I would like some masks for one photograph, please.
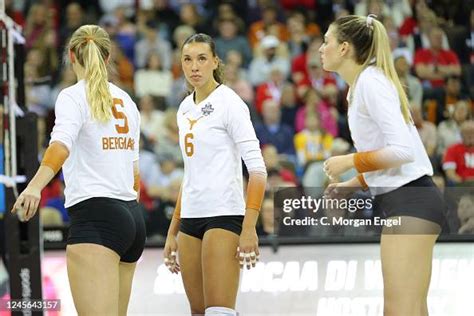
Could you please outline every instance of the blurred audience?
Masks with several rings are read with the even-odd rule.
[[[150,55],[153,53],[158,54],[161,62],[161,68],[165,70],[171,70],[171,46],[169,42],[161,39],[157,30],[156,24],[152,21],[146,22],[145,32],[145,36],[135,44],[135,63],[138,68],[144,68],[146,65]]]
[[[150,51],[143,69],[140,69],[135,72],[134,81],[134,89],[136,97],[141,97],[147,94],[165,99],[170,93],[173,81],[173,77],[171,71],[163,68],[160,54],[155,51]]]
[[[460,225],[458,232],[461,234],[474,234],[474,196],[470,195],[466,195],[461,197],[458,207],[457,212]]]
[[[219,35],[215,38],[216,51],[221,60],[225,60],[226,56],[229,51],[234,50],[240,52],[242,55],[243,66],[247,66],[250,62],[252,58],[252,52],[247,39],[245,36],[239,35],[238,23],[236,17],[232,18],[223,18],[218,21],[218,25]]]
[[[461,127],[462,142],[448,147],[443,160],[443,168],[446,174],[448,181],[452,184],[474,185],[474,121],[470,120],[464,122]]]
[[[440,123],[437,128],[438,140],[438,144],[437,149],[438,155],[443,155],[448,147],[456,143],[461,142],[461,133],[460,126],[467,120],[471,117],[471,109],[466,101],[458,101],[455,105],[447,108],[448,115],[447,113],[448,118]]]
[[[279,154],[285,154],[296,159],[293,143],[294,132],[290,127],[281,123],[281,111],[279,103],[273,99],[268,99],[263,102],[262,109],[262,123],[255,125],[256,135],[262,145],[271,144],[275,146]]]
[[[250,25],[248,33],[249,41],[252,48],[255,48],[262,41],[264,37],[271,34],[281,41],[287,41],[289,36],[288,31],[285,24],[281,23],[278,19],[279,12],[277,6],[269,3],[268,5],[264,6],[261,15],[261,20],[255,22]]]
[[[255,56],[249,66],[249,80],[253,86],[257,86],[266,81],[269,76],[272,69],[278,68],[283,74],[285,78],[288,77],[290,69],[290,64],[287,56],[282,56],[279,49],[280,41],[273,35],[268,35],[263,38],[260,43],[261,52],[261,56]]]
[[[330,157],[332,148],[333,136],[325,131],[321,126],[320,118],[316,112],[311,112],[306,114],[305,119],[305,129],[295,134],[294,139],[294,143],[299,165],[303,167],[314,161],[322,161],[327,159]]]

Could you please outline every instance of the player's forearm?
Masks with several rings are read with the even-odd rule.
[[[33,178],[29,183],[28,186],[31,187],[35,188],[41,191],[54,177],[55,173],[51,167],[47,166],[41,165]]]
[[[259,211],[254,209],[247,208],[245,214],[242,226],[243,230],[250,229],[255,229],[258,219],[259,215]]]
[[[247,192],[246,211],[243,223],[243,228],[246,229],[251,228],[255,228],[258,219],[261,206],[264,197],[266,184],[267,176],[266,172],[256,171],[250,171],[249,174],[249,179],[247,188]]]
[[[171,222],[169,226],[168,233],[168,235],[176,237],[179,231],[180,221],[180,219],[175,217],[173,217]]]
[[[141,201],[140,200],[140,179],[139,162],[137,161],[136,160],[133,164],[134,177],[134,181],[133,188],[137,193],[137,202]]]
[[[53,179],[55,175],[61,168],[68,156],[69,152],[65,145],[59,142],[54,142],[46,149],[43,159],[39,168],[35,175],[28,185],[29,186],[41,190]]]
[[[179,230],[181,215],[181,203],[182,187],[181,187],[177,197],[176,204],[171,223],[170,224],[168,231],[168,235],[177,236]]]

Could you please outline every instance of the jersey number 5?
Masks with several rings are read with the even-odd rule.
[[[112,111],[113,117],[117,120],[123,121],[122,124],[116,124],[115,126],[117,133],[122,134],[126,134],[129,132],[129,128],[127,116],[126,116],[125,112],[120,111],[119,106],[124,107],[123,100],[118,98],[113,98],[113,104]]]
[[[194,146],[192,142],[191,141],[194,137],[193,133],[187,133],[184,138],[185,150],[186,155],[189,157],[191,157],[194,153]]]

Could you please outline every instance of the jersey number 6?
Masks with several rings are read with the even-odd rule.
[[[184,138],[185,150],[186,155],[189,157],[191,157],[194,153],[194,146],[192,142],[191,141],[194,137],[193,133],[187,133]]]
[[[113,104],[112,111],[113,117],[117,120],[123,120],[123,124],[116,124],[115,126],[117,133],[122,134],[127,134],[129,131],[128,120],[126,115],[125,112],[120,111],[118,106],[124,107],[123,100],[118,98],[113,98]]]

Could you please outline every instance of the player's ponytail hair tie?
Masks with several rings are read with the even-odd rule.
[[[369,14],[366,18],[366,26],[369,28],[373,28],[373,22],[375,18],[376,20],[377,16],[374,14]]]
[[[92,36],[86,36],[85,39],[84,43],[85,41],[85,43],[89,43],[89,42],[94,40]]]

